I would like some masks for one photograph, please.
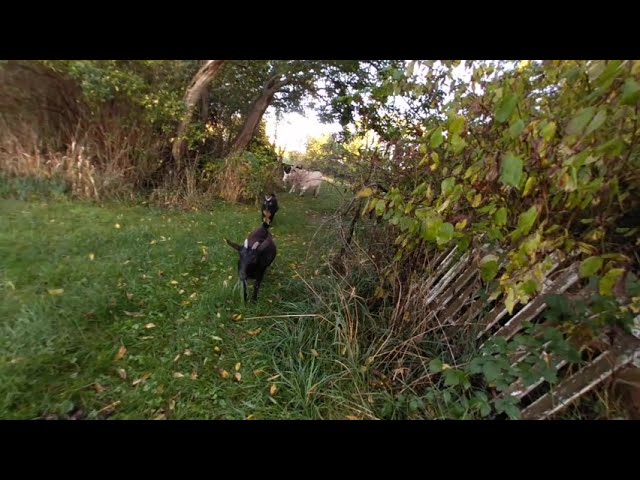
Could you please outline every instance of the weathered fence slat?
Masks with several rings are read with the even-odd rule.
[[[523,419],[545,419],[556,413],[599,384],[621,368],[633,361],[634,356],[640,348],[640,342],[632,336],[621,336],[613,346],[575,374],[562,382],[554,389],[538,399],[522,411]]]

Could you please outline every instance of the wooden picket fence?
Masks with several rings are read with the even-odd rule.
[[[427,316],[432,318],[437,316],[448,325],[475,325],[476,338],[481,346],[490,338],[499,336],[509,340],[523,329],[525,322],[544,323],[545,299],[548,294],[563,294],[588,295],[589,291],[579,277],[579,261],[559,261],[560,255],[550,255],[551,269],[540,293],[527,304],[521,306],[510,315],[501,299],[495,300],[487,311],[487,301],[481,294],[481,284],[478,280],[480,273],[478,260],[485,254],[476,249],[459,256],[455,248],[441,256],[433,275],[429,277],[430,290],[426,300],[428,307]],[[525,387],[521,380],[516,381],[502,394],[515,396],[522,400],[522,415],[524,419],[548,419],[582,396],[600,385],[617,372],[628,366],[640,367],[640,315],[631,335],[620,330],[614,330],[589,347],[595,351],[595,357],[578,370],[569,366],[565,360],[540,352],[548,363],[554,365],[560,381],[550,390],[542,378],[535,384]],[[523,352],[513,356],[512,365],[520,363],[528,353]]]

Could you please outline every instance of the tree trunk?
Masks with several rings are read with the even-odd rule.
[[[202,93],[201,100],[201,120],[204,124],[208,120],[209,114],[209,91],[205,88]]]
[[[203,98],[203,94],[209,84],[216,76],[225,62],[225,60],[208,60],[202,68],[197,72],[187,90],[184,99],[186,110],[181,122],[178,128],[176,138],[173,145],[172,154],[179,169],[181,160],[185,152],[185,147],[184,136],[190,122],[194,110],[198,102]]]
[[[254,134],[264,114],[271,103],[275,94],[284,86],[288,83],[287,79],[283,80],[278,76],[273,76],[267,81],[259,98],[254,103],[248,114],[242,129],[236,138],[229,152],[228,157],[241,153],[246,149]]]

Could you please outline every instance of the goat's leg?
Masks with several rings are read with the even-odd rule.
[[[318,198],[320,187],[320,183],[316,188],[314,193],[314,197]]]
[[[242,280],[243,292],[243,297],[244,303],[247,303],[248,297],[247,285],[247,281],[245,279],[243,282]]]
[[[292,184],[291,188],[289,192],[290,194],[293,193],[294,193],[295,189],[295,184]]]
[[[301,188],[300,196],[303,197],[305,192],[306,192],[307,188],[306,186],[305,186]]]
[[[253,302],[257,303],[258,293],[260,288],[263,275],[258,275],[255,282],[253,296]]]

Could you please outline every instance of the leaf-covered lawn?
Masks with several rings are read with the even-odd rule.
[[[332,212],[339,202],[329,187],[319,199],[281,195],[281,207],[272,230],[279,249],[277,259],[267,274],[257,306],[243,307],[236,272],[237,253],[223,243],[223,237],[240,242],[260,224],[258,208],[217,204],[211,211],[190,213],[162,211],[144,206],[98,205],[63,201],[44,203],[0,199],[0,418],[27,419],[74,414],[91,418],[142,419],[172,419],[319,418],[330,416],[311,397],[315,390],[332,380],[331,366],[322,367],[323,345],[310,323],[287,318],[275,321],[273,315],[291,313],[306,296],[297,268],[303,262],[321,262],[326,251],[315,248],[309,257],[309,243],[323,215]]]

